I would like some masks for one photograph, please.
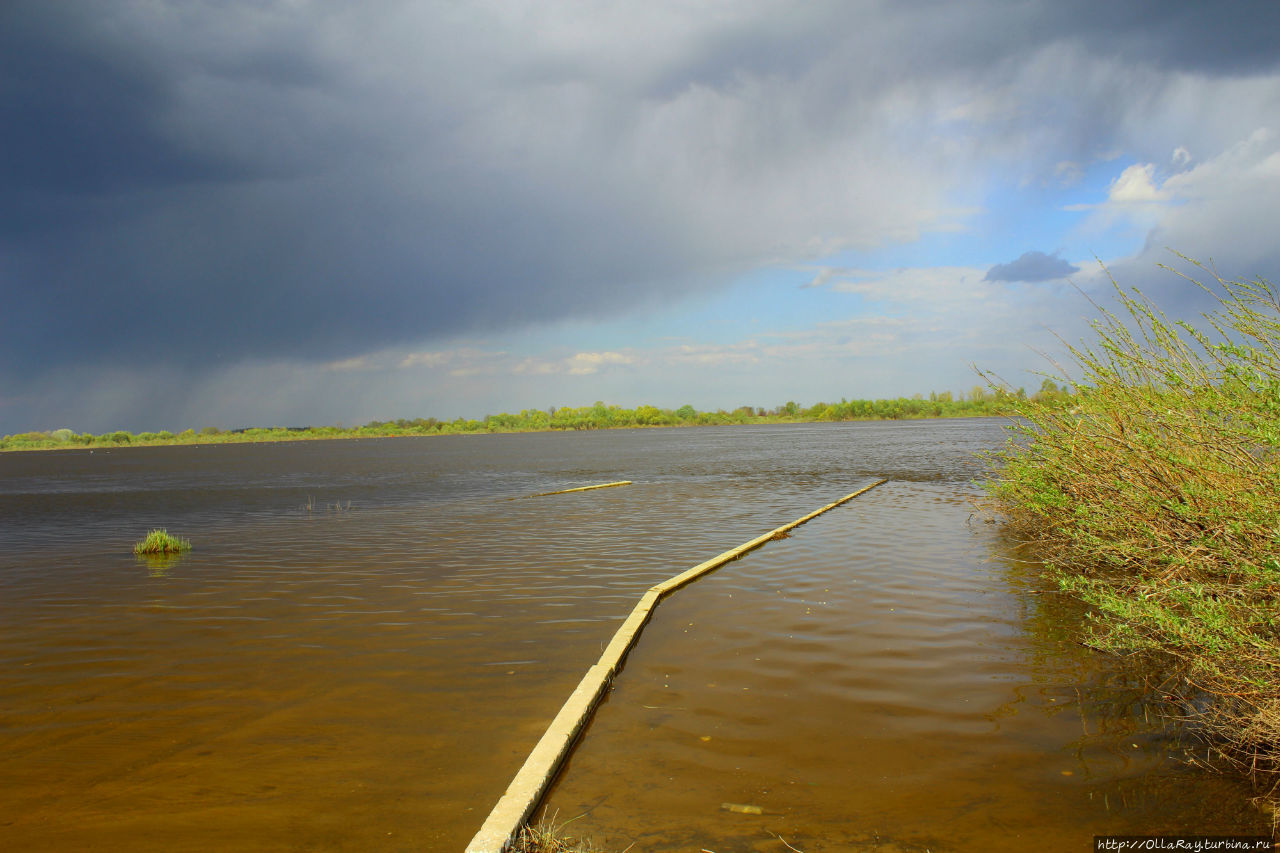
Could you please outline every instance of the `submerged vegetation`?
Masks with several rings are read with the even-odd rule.
[[[1102,650],[1149,659],[1161,699],[1175,699],[1193,729],[1206,736],[1221,756],[1250,772],[1273,802],[1280,790],[1280,487],[1280,296],[1268,282],[1226,281],[1214,275],[1206,289],[1219,303],[1204,327],[1169,320],[1141,291],[1116,288],[1123,307],[1116,313],[1103,310],[1093,326],[1098,340],[1071,350],[1082,376],[1067,406],[1047,400],[1016,402],[1015,440],[994,458],[1000,473],[990,486],[993,503],[1015,536],[1033,543],[1059,586],[1091,606],[1088,643]]]
[[[1010,412],[1015,401],[1026,398],[1026,392],[989,391],[979,385],[966,396],[945,391],[905,398],[877,400],[843,400],[833,403],[820,402],[805,408],[792,401],[769,410],[744,405],[732,411],[701,412],[688,405],[672,410],[646,405],[631,409],[597,403],[588,407],[566,407],[489,415],[480,420],[459,418],[449,421],[426,418],[375,421],[352,429],[339,426],[250,428],[225,431],[212,427],[175,433],[164,431],[133,434],[121,430],[97,435],[64,429],[0,436],[0,450],[20,450],[163,445],[480,433],[586,430],[621,428],[866,420],[887,420],[1001,415]]]
[[[160,556],[180,553],[191,549],[191,544],[188,540],[170,535],[166,529],[153,529],[145,538],[134,545],[134,554],[140,556]]]

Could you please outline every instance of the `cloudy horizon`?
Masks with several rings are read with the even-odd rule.
[[[1086,335],[1090,296],[1105,299],[1110,276],[1150,293],[1171,315],[1193,317],[1206,307],[1197,289],[1160,265],[1196,272],[1171,249],[1233,278],[1280,280],[1280,53],[1273,45],[1280,7],[1270,2],[789,3],[389,2],[363,6],[315,0],[210,3],[13,0],[0,9],[0,170],[0,434],[61,428],[95,431],[345,423],[432,416],[443,418],[593,403],[712,409],[963,391],[980,382],[972,364],[1033,389],[1062,344]]]

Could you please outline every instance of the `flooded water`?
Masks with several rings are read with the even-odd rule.
[[[970,516],[976,451],[1004,441],[998,420],[622,431],[0,454],[0,835],[7,850],[462,850],[564,699],[648,586],[883,476],[888,483],[673,595],[658,610],[547,803],[610,850],[840,850],[1084,849],[1094,834],[1159,831],[1266,832],[1267,822],[1249,803],[1248,786],[1196,771],[1135,699],[1133,676],[1073,643],[1067,629],[1078,614],[1038,588],[989,526]],[[154,526],[191,538],[195,550],[167,563],[135,559],[130,546]],[[623,478],[634,486],[528,499],[523,495]],[[724,811],[722,802],[759,806],[762,815]]]

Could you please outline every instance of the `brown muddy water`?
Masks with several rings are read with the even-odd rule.
[[[1188,751],[1143,710],[1137,675],[1073,642],[1077,612],[1041,587],[969,505],[980,471],[971,454],[1004,441],[999,420],[948,421],[655,430],[0,454],[0,847],[16,850],[461,851],[561,704],[641,594],[652,584],[883,476],[892,480],[663,601],[546,803],[549,811],[611,850],[772,851],[1089,849],[1093,834],[1267,832],[1246,785],[1188,766]],[[130,546],[154,526],[191,538],[195,550],[167,563],[135,559]],[[633,486],[523,500],[519,496],[623,478]],[[723,802],[759,806],[761,815],[722,810]]]

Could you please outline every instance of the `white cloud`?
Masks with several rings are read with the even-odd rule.
[[[597,352],[579,352],[564,359],[550,359],[535,357],[527,357],[512,366],[509,371],[518,375],[552,375],[561,374],[575,376],[585,376],[595,374],[608,367],[635,364],[637,359],[622,353],[611,351],[599,351]]]
[[[1135,257],[1113,259],[1107,264],[1120,282],[1151,289],[1191,308],[1198,297],[1156,266],[1174,261],[1169,249],[1206,262],[1212,259],[1226,263],[1221,272],[1229,277],[1280,276],[1280,250],[1274,236],[1274,223],[1280,216],[1280,137],[1268,128],[1254,128],[1222,148],[1221,152],[1159,182],[1154,164],[1131,165],[1112,183],[1107,200],[1093,207],[1093,213],[1076,231],[1073,238],[1081,242],[1120,226],[1140,229],[1135,236],[1143,245]]]
[[[1219,155],[1169,178],[1164,185],[1164,190],[1182,199],[1209,199],[1238,194],[1249,194],[1250,188],[1258,186],[1258,181],[1268,185],[1280,177],[1280,138],[1268,128],[1259,128],[1229,147]]]
[[[1013,97],[1007,87],[1000,87],[990,91],[981,91],[971,99],[943,107],[939,113],[939,120],[946,122],[963,122],[975,124],[988,124],[998,120],[1008,120],[1015,117],[1018,110],[1017,99]]]
[[[798,269],[814,272],[814,277],[800,287],[805,288],[815,288],[824,286],[834,280],[839,279],[857,278],[865,276],[873,276],[877,273],[868,272],[852,267],[830,266],[803,266]]]
[[[660,358],[663,363],[676,368],[689,366],[712,367],[731,365],[749,365],[758,363],[761,358],[761,348],[757,341],[753,339],[729,345],[695,344],[682,344],[665,351]]]
[[[402,358],[398,366],[403,369],[418,367],[436,368],[448,363],[454,357],[454,353],[436,351],[434,352],[427,352],[409,353]]]
[[[577,353],[566,360],[567,372],[571,375],[586,375],[595,373],[607,366],[626,365],[632,364],[634,360],[630,357],[617,352],[607,351],[603,352],[581,352]]]
[[[1108,194],[1108,201],[1115,204],[1163,202],[1170,199],[1170,194],[1155,184],[1155,164],[1146,164],[1135,164],[1128,167],[1112,182]]]
[[[351,358],[330,362],[324,365],[324,368],[331,371],[345,372],[356,371],[364,371],[377,369],[377,365],[367,356],[359,356]]]
[[[881,301],[918,304],[923,310],[933,313],[940,304],[969,299],[975,293],[990,289],[983,282],[986,270],[972,267],[939,266],[926,268],[903,268],[885,271],[853,271],[849,276],[832,280],[830,288],[839,292],[857,293]]]
[[[542,376],[556,374],[564,372],[561,363],[527,356],[512,367],[511,372],[518,375]]]
[[[1083,167],[1076,161],[1063,160],[1054,165],[1053,170],[1054,182],[1063,187],[1069,187],[1078,184],[1084,175]]]
[[[1150,291],[1171,313],[1193,319],[1205,306],[1201,292],[1158,268],[1157,264],[1180,264],[1168,249],[1205,263],[1213,263],[1224,277],[1251,279],[1257,276],[1280,281],[1280,246],[1275,239],[1275,222],[1280,220],[1280,137],[1265,127],[1250,133],[1217,155],[1167,179],[1160,189],[1176,203],[1157,206],[1142,250],[1135,257],[1110,264],[1118,281]]]
[[[458,377],[493,374],[504,370],[504,364],[510,357],[506,351],[485,349],[480,346],[468,345],[446,350],[409,353],[400,358],[398,366],[402,369],[423,367],[432,369],[448,367],[448,375]]]

